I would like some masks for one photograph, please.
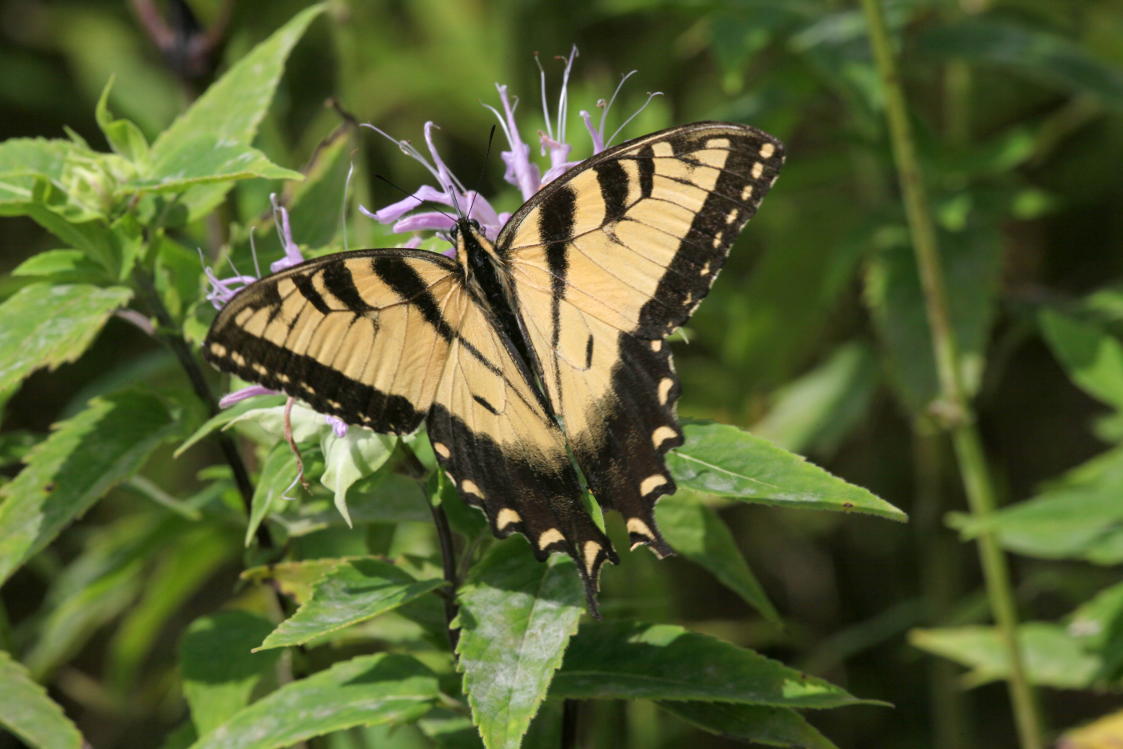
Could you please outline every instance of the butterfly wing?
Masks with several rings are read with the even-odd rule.
[[[491,313],[466,290],[457,263],[433,252],[406,250],[367,250],[337,254],[308,262],[260,280],[238,293],[220,312],[204,343],[204,355],[219,368],[306,401],[316,410],[380,432],[410,433],[426,418],[434,453],[464,500],[484,511],[495,534],[502,537],[517,531],[527,536],[539,560],[556,551],[568,552],[578,562],[594,612],[597,578],[604,561],[618,561],[610,542],[582,508],[580,486],[561,432],[510,340],[497,327]]]
[[[442,311],[463,286],[456,263],[434,252],[388,249],[340,253],[313,260],[264,278],[242,290],[222,309],[208,333],[203,349],[205,357],[218,368],[308,402],[315,410],[376,431],[404,434],[415,430],[431,406],[456,333],[455,320],[450,321]]]
[[[543,396],[533,385],[529,370],[506,335],[495,322],[491,312],[465,290],[453,304],[459,324],[459,336],[453,343],[428,419],[429,436],[441,466],[467,502],[483,510],[495,535],[504,537],[518,531],[527,537],[539,561],[556,551],[568,553],[575,559],[585,582],[591,611],[596,611],[595,595],[600,567],[607,561],[619,561],[608,538],[600,531],[581,504],[582,490],[566,448],[564,437],[550,414]]]
[[[665,337],[689,318],[716,278],[732,244],[773,183],[783,160],[782,145],[774,138],[747,125],[698,123],[656,133],[601,152],[543,189],[514,215],[495,243],[511,274],[516,306],[535,356],[545,391],[598,501],[623,513],[632,543],[646,543],[660,556],[672,552],[655,527],[653,509],[657,498],[676,489],[662,455],[683,441],[674,410],[679,386]]]

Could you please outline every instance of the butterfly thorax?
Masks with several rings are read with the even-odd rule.
[[[517,305],[513,294],[510,273],[505,262],[497,251],[493,243],[485,236],[477,223],[466,219],[462,219],[457,222],[453,235],[456,245],[456,258],[464,275],[466,288],[491,312],[500,328],[511,341],[526,365],[533,371],[538,370],[525,337],[525,333],[515,311]]]

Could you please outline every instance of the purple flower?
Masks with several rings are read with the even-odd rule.
[[[436,181],[437,186],[423,185],[411,195],[376,211],[359,206],[363,214],[383,224],[391,224],[394,232],[413,235],[404,246],[417,246],[421,240],[419,232],[431,231],[451,242],[449,231],[456,221],[455,217],[444,211],[422,210],[423,204],[434,203],[453,208],[457,214],[478,221],[485,236],[494,241],[511,214],[497,212],[486,198],[467,188],[449,169],[434,145],[432,133],[437,125],[427,121],[424,131],[428,157],[406,140],[397,140],[373,125],[364,125],[397,144],[403,152],[423,165]],[[497,120],[509,147],[500,154],[505,167],[504,180],[518,189],[524,201],[583,159],[570,159],[573,146],[566,138],[569,116],[568,87],[573,64],[579,54],[575,45],[566,57],[560,58],[564,63],[561,86],[555,111],[551,112],[545,71],[536,57],[540,73],[540,97],[547,131],[538,133],[539,156],[545,158],[545,164],[534,163],[531,146],[523,139],[516,120],[518,98],[510,95],[507,85],[496,84],[501,109],[485,104]],[[588,157],[604,150],[619,133],[660,92],[650,93],[645,103],[606,138],[605,133],[606,116],[625,82],[635,71],[625,74],[610,98],[598,100],[596,106],[602,110],[598,125],[594,126],[592,114],[582,109],[579,113],[591,140]]]

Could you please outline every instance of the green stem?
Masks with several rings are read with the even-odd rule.
[[[919,161],[916,154],[904,97],[879,0],[862,0],[875,60],[883,83],[889,132],[923,290],[936,361],[941,393],[940,402],[933,405],[943,427],[950,431],[970,509],[975,516],[984,516],[994,511],[996,504],[995,493],[983,454],[971,405],[966,398],[959,375],[957,344],[951,322],[934,225],[928,207]],[[982,533],[977,540],[991,610],[1009,661],[1008,685],[1021,746],[1025,749],[1042,749],[1042,726],[1033,690],[1027,678],[1017,637],[1017,616],[1009,573],[1004,555],[993,533]]]

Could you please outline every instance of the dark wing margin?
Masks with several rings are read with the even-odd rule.
[[[653,510],[658,497],[676,490],[663,458],[667,451],[683,442],[675,410],[680,388],[665,337],[685,322],[711,287],[733,243],[774,182],[783,161],[783,147],[776,138],[748,126],[722,123],[696,123],[630,141],[593,157],[542,190],[515,214],[496,242],[499,253],[506,259],[512,276],[518,310],[543,371],[539,375],[555,411],[560,414],[566,436],[598,502],[622,513],[633,544],[646,543],[659,557],[672,552],[655,525]]]
[[[313,260],[261,279],[242,290],[220,311],[203,344],[204,357],[219,369],[308,402],[315,410],[376,431],[403,434],[414,431],[428,412],[455,333],[454,323],[445,319],[442,309],[450,295],[461,289],[460,271],[454,262],[434,252],[388,249],[340,253]]]
[[[551,552],[564,552],[573,557],[584,581],[590,613],[597,615],[596,596],[601,568],[605,562],[619,562],[611,543],[582,506],[582,490],[566,449],[564,438],[511,343],[484,308],[466,292],[449,307],[456,307],[460,334],[451,347],[444,374],[428,415],[429,438],[438,461],[465,501],[483,511],[494,534],[501,538],[517,532],[526,536],[537,559],[544,560]]]

